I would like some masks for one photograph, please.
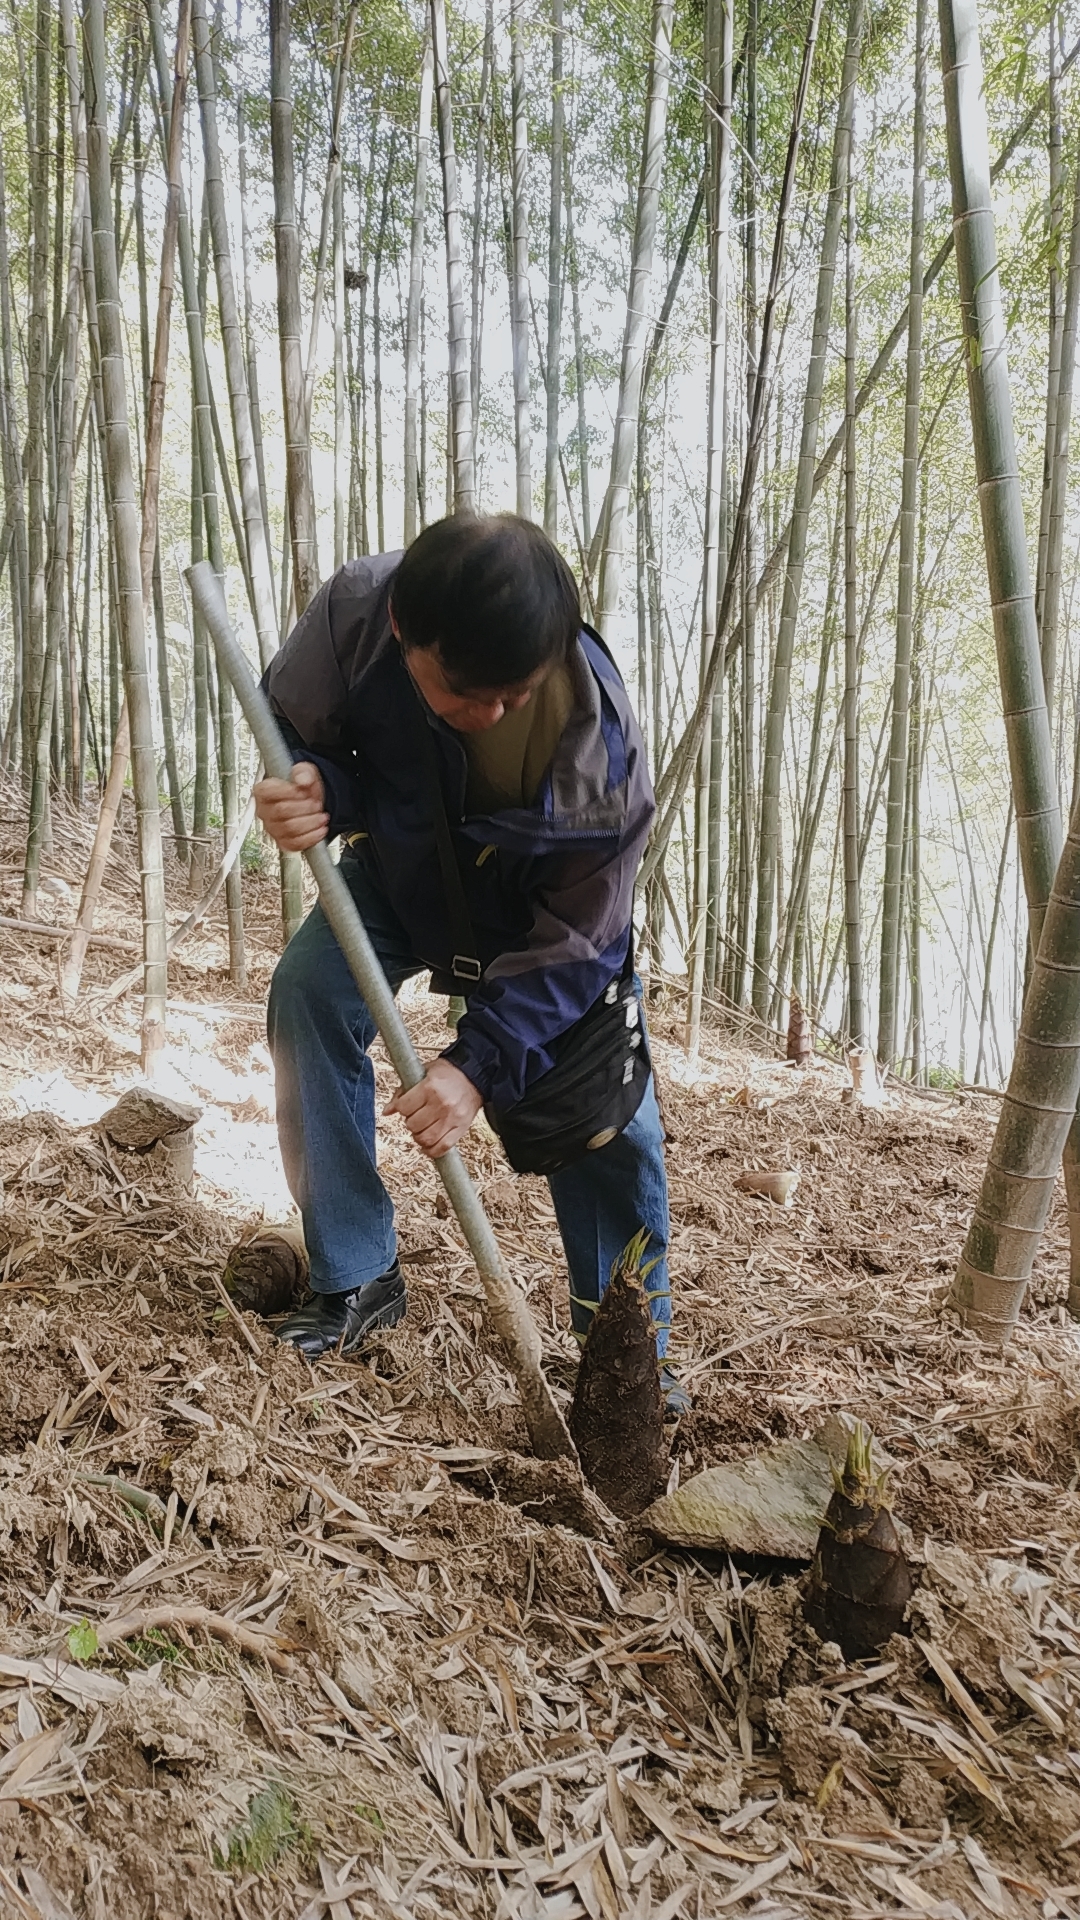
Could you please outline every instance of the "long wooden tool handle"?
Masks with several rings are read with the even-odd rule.
[[[508,1273],[493,1231],[464,1162],[455,1147],[434,1163],[474,1258],[486,1295],[491,1317],[517,1381],[533,1447],[539,1458],[577,1457],[565,1423],[542,1371],[540,1336],[525,1298]],[[320,904],[381,1035],[402,1086],[409,1089],[423,1078],[424,1070],[349,889],[324,842],[305,852],[318,887]],[[213,640],[220,668],[233,688],[253,734],[269,776],[288,780],[294,763],[268,703],[232,630],[220,583],[210,563],[202,560],[188,569],[185,575],[195,604]]]

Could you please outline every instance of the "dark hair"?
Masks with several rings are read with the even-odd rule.
[[[508,512],[492,516],[456,515],[428,526],[407,550],[391,586],[391,607],[405,650],[438,648],[441,665],[461,691],[509,687],[527,679],[544,666],[565,659],[579,632],[581,616],[577,585],[563,557],[539,527]]]

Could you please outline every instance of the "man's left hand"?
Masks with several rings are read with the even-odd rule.
[[[450,1151],[466,1133],[483,1103],[482,1096],[465,1074],[447,1060],[439,1057],[429,1065],[422,1081],[411,1089],[399,1091],[384,1112],[402,1114],[417,1145],[431,1158],[438,1158]]]

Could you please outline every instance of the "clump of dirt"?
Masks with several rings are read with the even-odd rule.
[[[285,1313],[301,1303],[307,1291],[309,1267],[300,1231],[262,1227],[246,1236],[229,1253],[223,1276],[224,1285],[239,1307],[266,1318]]]

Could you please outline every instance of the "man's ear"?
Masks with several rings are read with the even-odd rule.
[[[388,604],[388,612],[392,633],[399,644],[402,644],[400,630],[394,612],[392,602]]]

